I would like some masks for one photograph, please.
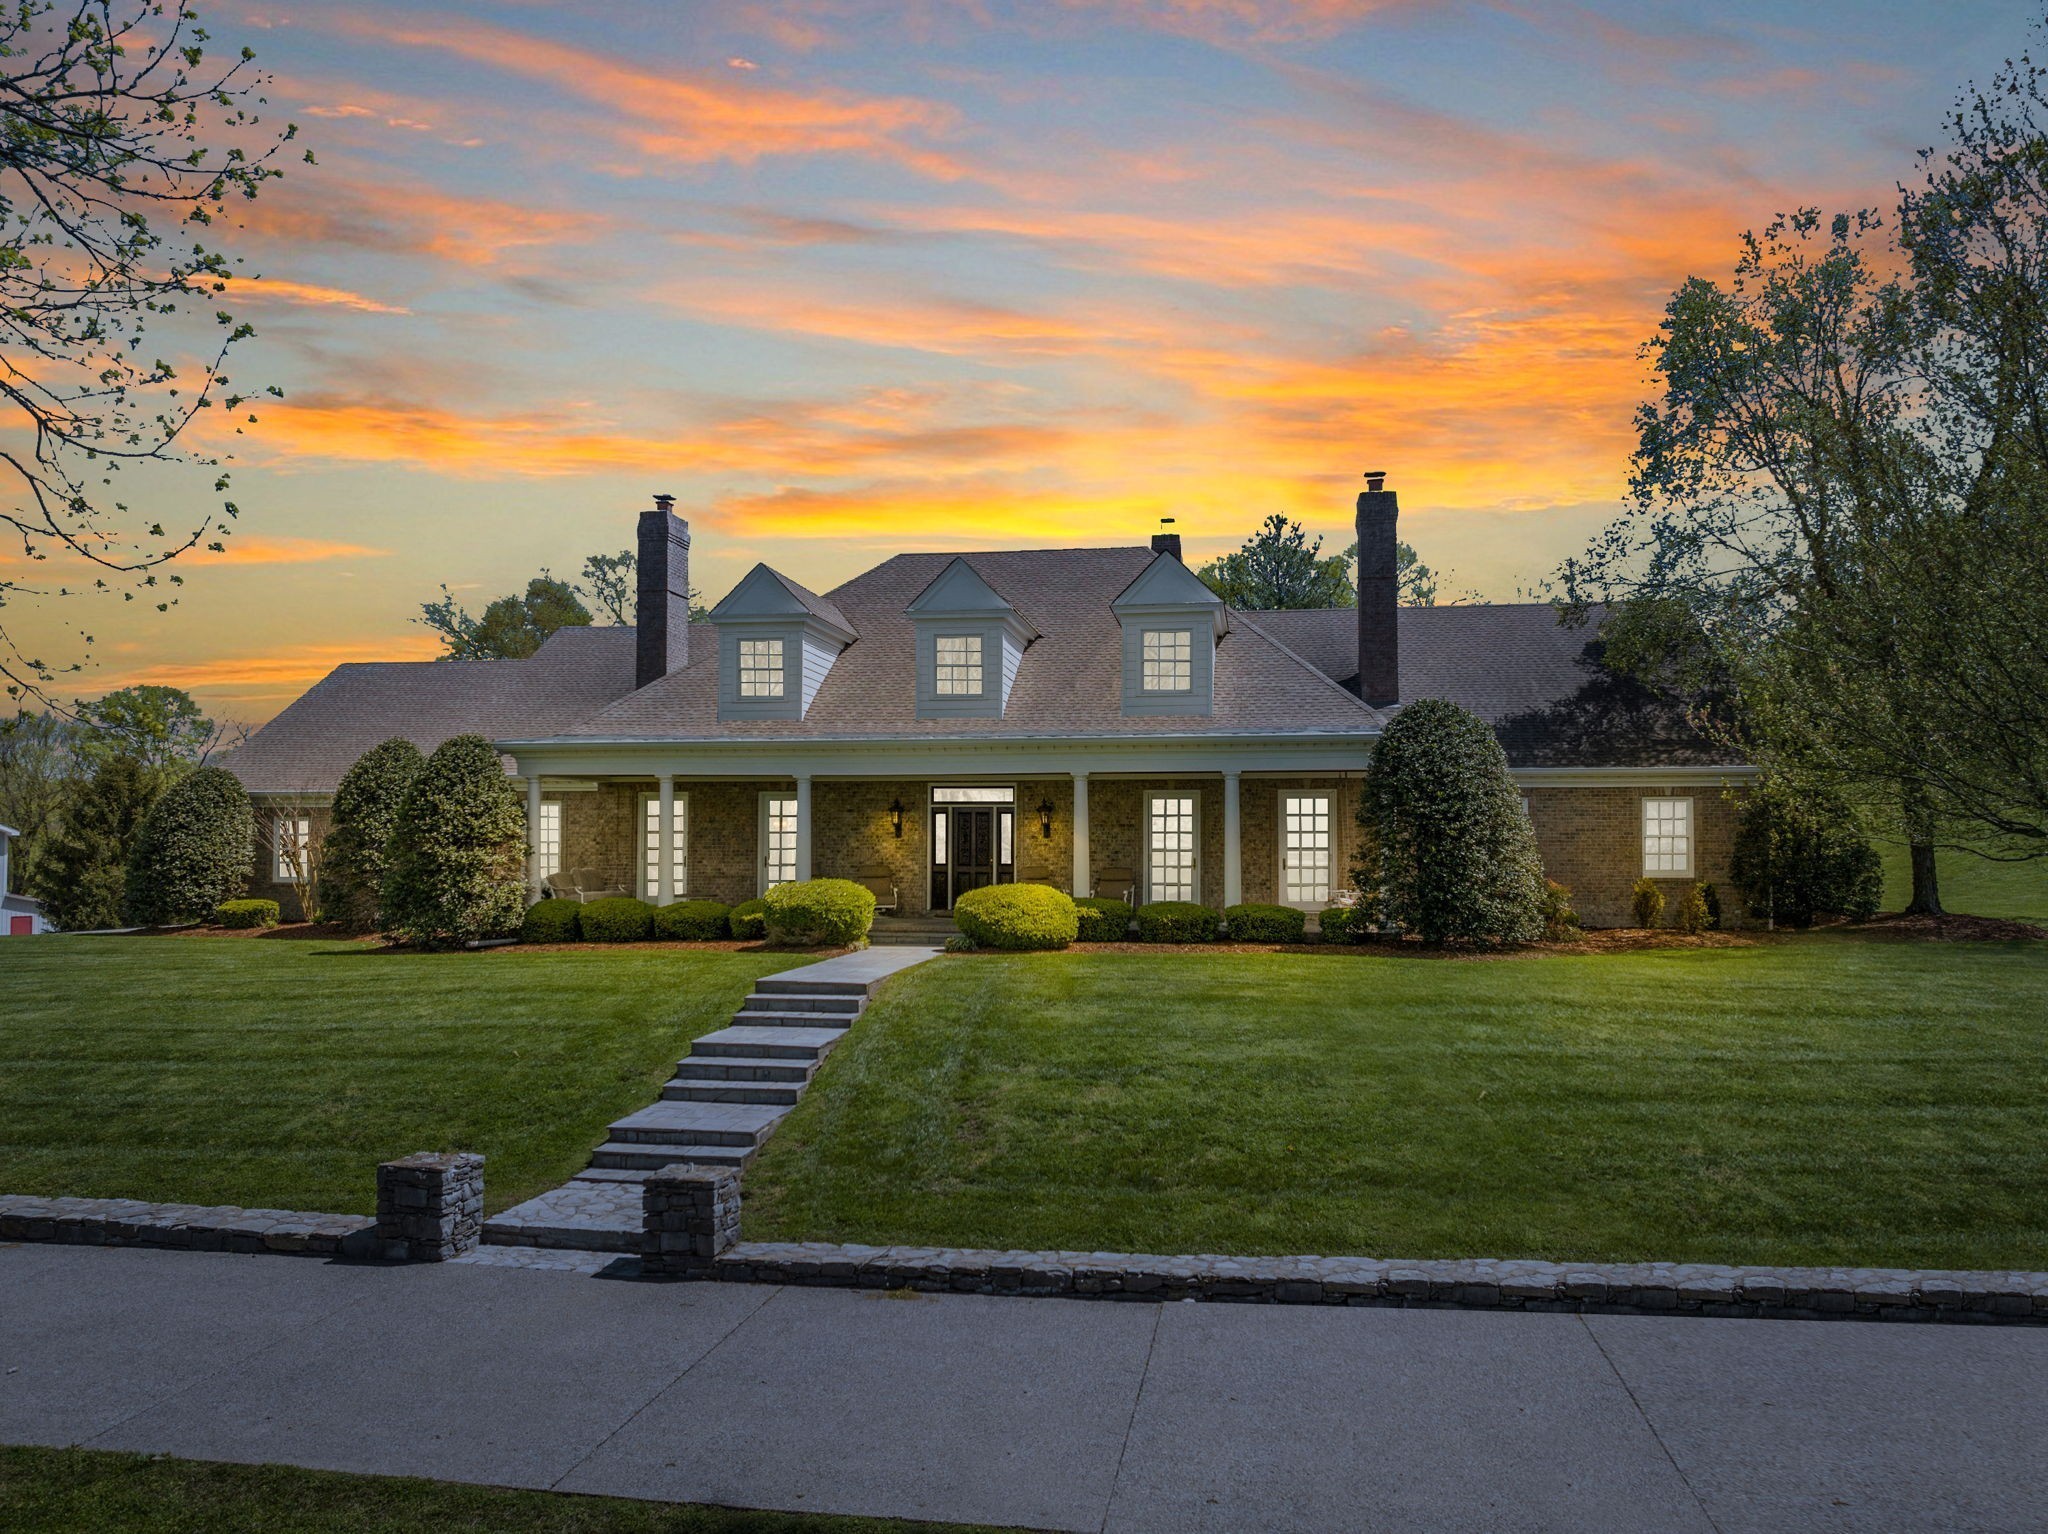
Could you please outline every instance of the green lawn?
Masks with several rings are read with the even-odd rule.
[[[2048,1268],[2048,944],[1947,944],[1819,934],[1749,947],[1459,961],[1361,955],[1075,954],[950,957],[896,978],[749,1171],[743,1229],[749,1238],[1168,1252],[1306,1253]]]
[[[485,1153],[488,1206],[495,1211],[560,1181],[581,1167],[609,1120],[648,1104],[692,1037],[725,1024],[755,978],[802,961],[797,955],[716,951],[501,951],[431,955],[386,952],[360,945],[263,939],[50,937],[8,942],[0,952],[0,1191],[355,1211],[373,1208],[375,1162],[421,1149],[472,1149]]]
[[[2011,919],[2048,924],[2048,857],[2027,862],[1995,862],[1965,852],[1944,850],[1937,852],[1937,878],[1944,908],[1951,913]],[[1881,846],[1885,871],[1884,910],[1902,910],[1911,895],[1910,862],[1903,846]]]
[[[474,1531],[478,1534],[975,1534],[964,1526],[676,1505],[298,1469],[286,1466],[221,1464],[85,1450],[0,1447],[0,1526],[13,1534],[414,1534],[420,1531]]]

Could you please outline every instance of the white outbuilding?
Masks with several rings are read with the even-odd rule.
[[[0,824],[0,935],[25,936],[47,932],[49,927],[39,903],[27,896],[12,893],[9,880],[11,843],[20,833],[13,828]]]

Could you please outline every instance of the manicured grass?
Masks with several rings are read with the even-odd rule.
[[[1742,947],[1452,961],[1361,955],[1098,954],[980,955],[944,959],[895,978],[748,1172],[743,1230],[749,1238],[1168,1252],[1295,1253],[2048,1268],[2048,943],[1947,944],[1816,934]]]
[[[0,1525],[14,1534],[374,1534],[417,1534],[421,1531],[476,1531],[480,1534],[975,1534],[964,1526],[687,1506],[299,1469],[285,1466],[220,1464],[84,1450],[0,1447]]]
[[[1959,851],[1937,851],[1937,879],[1944,908],[1951,913],[2019,920],[2048,925],[2048,858],[2022,862],[1996,862]],[[1902,910],[1911,895],[1910,863],[1905,847],[1880,844],[1885,870],[1884,910]]]
[[[796,956],[738,951],[504,951],[426,955],[386,952],[360,945],[253,938],[48,938],[9,940],[0,952],[0,1192],[134,1198],[350,1212],[374,1207],[374,1163],[420,1149],[470,1149],[485,1153],[488,1208],[501,1209],[578,1171],[609,1120],[648,1104],[692,1037],[724,1025],[756,977],[804,961]]]

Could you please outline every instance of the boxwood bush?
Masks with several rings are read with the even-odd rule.
[[[1133,911],[1129,904],[1119,900],[1097,897],[1087,897],[1075,901],[1078,924],[1078,940],[1090,942],[1109,942],[1124,941],[1129,938]]]
[[[382,924],[398,940],[431,948],[511,934],[519,930],[526,907],[526,831],[523,803],[504,772],[496,747],[481,735],[454,736],[437,748],[403,793],[388,846],[380,906]]]
[[[1366,934],[1362,908],[1355,906],[1336,905],[1324,909],[1319,916],[1321,939],[1327,943],[1354,943],[1362,941]]]
[[[1062,949],[1075,940],[1080,926],[1075,902],[1064,892],[1043,884],[1014,883],[985,886],[962,895],[954,905],[954,918],[963,933],[981,947],[1017,951]]]
[[[250,799],[239,780],[225,768],[205,767],[189,773],[158,798],[141,820],[128,863],[124,897],[129,919],[148,926],[209,918],[221,904],[244,893],[251,872],[255,825]]]
[[[730,931],[728,906],[720,902],[708,900],[687,900],[654,909],[652,921],[652,933],[656,939],[690,941],[716,941],[726,939]]]
[[[214,915],[216,923],[221,927],[233,929],[271,928],[279,924],[280,908],[278,902],[268,899],[252,898],[225,901],[216,908]]]
[[[732,936],[740,941],[759,941],[766,938],[766,901],[756,898],[733,906],[728,913],[728,921]]]
[[[1215,909],[1193,902],[1158,902],[1138,907],[1135,914],[1139,939],[1146,942],[1167,943],[1193,943],[1215,941],[1218,935],[1220,916]]]
[[[828,878],[787,883],[776,886],[765,898],[765,926],[769,941],[790,946],[837,946],[863,943],[875,915],[876,901],[873,892],[849,880]]]
[[[1637,928],[1647,929],[1656,927],[1665,907],[1665,898],[1662,892],[1650,878],[1642,877],[1637,880],[1632,888],[1631,907],[1634,924]]]
[[[1224,913],[1225,933],[1231,940],[1245,942],[1298,943],[1304,940],[1307,913],[1290,907],[1256,903],[1243,903],[1227,908]]]
[[[584,940],[594,942],[630,942],[647,940],[651,935],[654,907],[644,901],[628,896],[610,897],[584,903],[578,910],[578,927]]]
[[[521,940],[528,943],[558,943],[575,941],[579,937],[578,916],[579,906],[576,901],[564,898],[548,898],[538,902],[527,910],[521,928]]]

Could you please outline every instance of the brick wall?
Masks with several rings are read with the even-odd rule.
[[[1160,791],[1192,792],[1197,796],[1200,819],[1200,871],[1201,903],[1220,908],[1223,903],[1223,831],[1222,782],[1213,778],[1110,779],[1091,777],[1089,786],[1091,863],[1097,883],[1104,868],[1128,868],[1138,877],[1141,894],[1144,884],[1145,794]]]
[[[1530,815],[1548,876],[1571,888],[1578,916],[1587,926],[1624,926],[1632,923],[1631,892],[1642,872],[1641,803],[1646,796],[1689,797],[1693,802],[1696,878],[1720,887],[1725,921],[1732,926],[1739,920],[1738,903],[1727,881],[1737,807],[1717,786],[1672,790],[1573,787],[1529,790]],[[1667,899],[1666,922],[1691,879],[1657,879]]]
[[[1243,898],[1252,903],[1279,903],[1280,804],[1285,794],[1319,792],[1331,798],[1333,843],[1332,889],[1343,889],[1351,883],[1351,867],[1357,841],[1356,806],[1358,779],[1341,777],[1243,780],[1240,785],[1242,880]]]

